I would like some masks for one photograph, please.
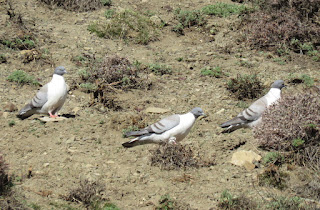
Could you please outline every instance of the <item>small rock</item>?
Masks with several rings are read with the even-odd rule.
[[[80,107],[75,107],[72,111],[76,116],[81,109]]]
[[[165,109],[156,107],[149,107],[147,108],[146,108],[145,112],[148,113],[165,113],[171,111],[169,109]]]
[[[215,113],[217,114],[221,114],[226,110],[224,108],[222,109]]]
[[[13,112],[18,110],[18,108],[12,103],[7,103],[9,104],[5,105],[4,110],[8,112]]]
[[[3,114],[4,113],[0,111],[0,118]]]
[[[111,160],[107,161],[106,163],[110,164],[114,164],[115,162]]]
[[[248,151],[242,150],[234,153],[232,157],[231,163],[238,166],[242,166],[246,168],[247,170],[251,170],[255,168],[255,166],[253,163],[253,162],[262,160],[261,159],[261,156],[257,154],[252,151]]]
[[[45,163],[44,162],[43,167],[48,167],[50,164],[49,163]]]
[[[3,112],[2,116],[6,119],[8,117],[9,113],[7,112]]]
[[[163,24],[164,22],[159,16],[153,15],[155,16],[150,17],[150,21],[156,25],[159,26]]]

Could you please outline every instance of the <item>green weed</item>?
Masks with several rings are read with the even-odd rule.
[[[314,85],[314,81],[313,78],[312,78],[308,75],[304,74],[300,76],[302,77],[301,78],[303,82],[306,86],[311,87]]]
[[[273,199],[267,207],[268,209],[277,210],[284,210],[289,209],[296,210],[305,209],[303,208],[302,207],[303,201],[304,200],[299,197],[289,197],[291,198],[280,196],[282,197],[278,197],[274,198]]]
[[[248,9],[247,8],[245,5],[241,5],[222,3],[218,3],[213,5],[208,5],[202,8],[202,12],[207,15],[211,15],[221,17],[227,17],[234,14],[240,14]]]
[[[160,26],[155,25],[150,19],[150,18],[144,15],[135,12],[130,10],[127,10],[115,13],[112,17],[108,16],[110,17],[110,21],[103,23],[93,23],[88,26],[88,30],[93,33],[100,37],[111,39],[122,39],[126,41],[133,41],[136,43],[145,45],[152,41],[156,40],[158,35],[158,30],[157,30]]]
[[[298,147],[302,146],[303,144],[304,146],[305,141],[300,138],[296,138],[298,139],[294,139],[292,142],[292,146],[297,148]]]
[[[104,6],[111,6],[112,4],[112,0],[100,0],[100,1],[103,5]]]
[[[111,9],[105,11],[105,16],[107,19],[111,19],[114,15],[115,14],[115,10]]]
[[[171,67],[161,64],[149,64],[148,67],[149,70],[157,75],[171,74],[172,72],[172,71]]]
[[[236,209],[255,209],[257,208],[257,204],[253,201],[243,196],[235,197],[231,195],[228,191],[229,190],[224,190],[221,195],[219,200],[218,205],[219,209],[225,209],[229,210]]]
[[[206,22],[202,13],[198,10],[194,10],[190,11],[186,10],[181,10],[180,8],[176,10],[175,11],[175,17],[181,25],[184,28],[194,26],[203,26]]]
[[[281,163],[283,163],[285,159],[284,159],[283,155],[282,155],[278,152],[270,152],[266,154],[263,159],[263,164],[265,165],[269,164],[273,164],[279,166],[283,164]]]
[[[0,40],[0,44],[1,44],[9,48],[14,49],[18,49],[23,50],[35,48],[35,42],[32,38],[31,36],[23,36],[25,37],[16,38],[9,40]]]
[[[212,67],[206,68],[201,69],[201,75],[204,76],[211,76],[216,78],[220,78],[224,75],[221,69],[222,68],[218,66],[213,68]]]
[[[12,127],[17,123],[13,120],[12,120],[8,122],[8,124],[11,128]]]
[[[28,84],[36,85],[40,85],[40,84],[34,77],[29,75],[25,72],[21,70],[16,70],[7,77],[7,80],[11,82],[15,82],[21,85]]]
[[[89,92],[88,93],[96,90],[97,88],[97,86],[92,83],[82,83],[79,85],[81,89],[85,92]]]

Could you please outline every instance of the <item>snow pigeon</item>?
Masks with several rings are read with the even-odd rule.
[[[138,131],[132,131],[125,134],[126,137],[132,136],[137,137],[129,141],[122,144],[122,145],[127,148],[150,143],[162,144],[167,142],[170,143],[175,143],[180,141],[185,138],[194,124],[196,120],[199,116],[205,116],[205,115],[202,109],[198,107],[196,107],[189,112],[185,114],[175,114],[167,117],[145,128]]]
[[[61,108],[66,100],[67,94],[68,89],[63,76],[67,72],[63,66],[58,66],[55,70],[51,81],[42,87],[28,104],[19,111],[18,117],[22,119],[28,118],[30,116],[36,113],[39,113],[43,114],[47,113],[54,118],[58,116],[57,113]]]
[[[257,125],[261,122],[263,113],[269,106],[277,101],[281,98],[281,90],[284,86],[285,88],[284,81],[282,80],[277,80],[272,84],[271,88],[268,93],[264,96],[257,100],[246,109],[244,110],[235,117],[232,119],[220,125],[220,127],[225,128],[227,128],[221,133],[229,133],[243,127],[253,127]]]

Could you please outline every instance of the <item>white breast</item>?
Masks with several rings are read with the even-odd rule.
[[[281,90],[277,88],[271,88],[267,95],[266,94],[267,104],[268,107],[275,102],[281,98]]]
[[[44,105],[43,109],[45,109],[48,111],[52,111],[56,109],[60,109],[64,103],[66,99],[67,95],[67,86],[63,77],[63,76],[58,75],[54,74],[52,79],[48,85],[48,100],[46,104]]]

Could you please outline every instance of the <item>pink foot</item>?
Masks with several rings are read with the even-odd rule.
[[[52,115],[50,112],[49,114],[51,118],[55,118],[59,116],[57,115]]]

